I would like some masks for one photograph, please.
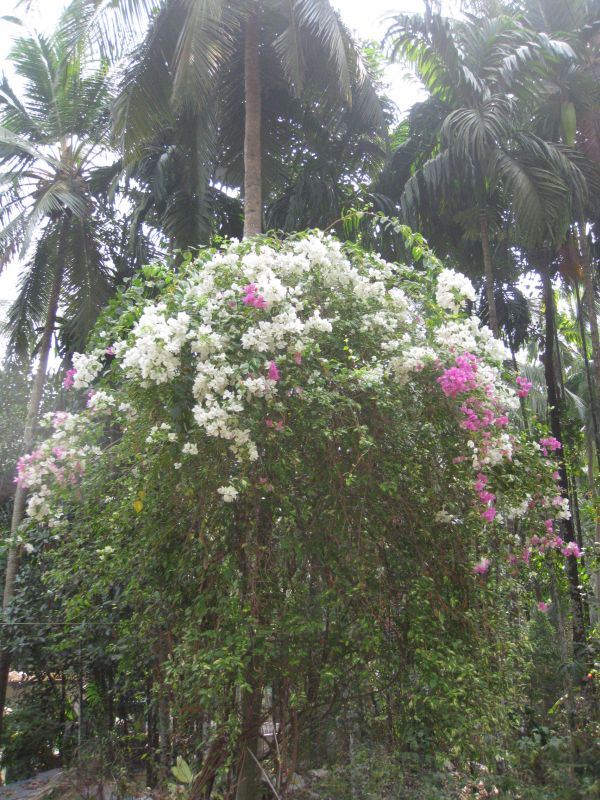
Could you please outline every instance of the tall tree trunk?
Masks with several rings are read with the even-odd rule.
[[[585,321],[583,315],[583,311],[579,289],[576,280],[574,285],[577,308],[577,313],[582,343],[582,353],[590,401],[590,407],[592,423],[593,437],[597,458],[600,464],[600,432],[597,402],[596,382],[593,376],[588,356],[587,337],[585,327]]]
[[[243,750],[238,768],[236,800],[256,800],[260,795],[260,772],[257,762],[259,755],[259,734],[262,717],[262,685],[259,679],[259,666],[253,658],[250,662],[247,674],[248,688],[242,691],[241,702],[241,739]]]
[[[555,349],[556,331],[554,297],[548,264],[546,269],[540,269],[543,288],[543,296],[545,308],[545,342],[544,365],[551,432],[554,437],[562,442],[561,403],[555,364]],[[583,605],[579,587],[578,561],[570,555],[566,564],[571,604],[574,649],[577,657],[581,657],[585,641],[585,631]],[[558,452],[559,468],[559,487],[563,497],[569,497],[566,465],[563,448]],[[567,542],[576,542],[573,519],[563,520],[565,538]]]
[[[51,288],[46,318],[40,343],[39,360],[32,386],[28,404],[21,451],[26,454],[32,450],[36,427],[46,376],[64,273],[64,258],[68,226],[66,220],[62,226],[59,240],[56,267]],[[21,555],[21,547],[14,542],[25,512],[27,489],[17,485],[15,493],[11,525],[11,545],[8,552],[3,595],[3,623],[7,620],[8,610],[14,595],[14,588]],[[10,666],[11,652],[5,645],[0,652],[0,742],[2,734],[3,719]]]
[[[260,24],[259,20],[258,5],[246,18],[244,52],[245,101],[244,166],[244,223],[243,234],[244,238],[262,233],[262,172],[261,149],[261,83],[259,41]]]
[[[597,494],[595,482],[595,447],[591,437],[586,433],[587,464],[588,480],[591,499],[594,507],[596,507],[597,498]],[[592,625],[596,625],[600,620],[600,566],[591,575],[592,590],[594,594],[595,602],[591,604],[590,611],[590,620]],[[600,541],[600,521],[598,518],[595,522],[594,532],[590,536],[590,545],[595,541]]]
[[[260,796],[260,768],[257,761],[259,757],[264,677],[256,642],[253,637],[250,643],[250,655],[245,673],[245,687],[240,694],[240,713],[241,729],[237,768],[236,800],[257,800]],[[264,623],[264,589],[265,561],[270,549],[269,544],[272,525],[271,510],[259,498],[251,518],[243,512],[238,521],[240,532],[240,565],[242,577],[243,601],[249,605],[253,631],[260,630]]]
[[[480,231],[483,257],[485,284],[486,295],[489,312],[489,321],[490,327],[495,337],[499,339],[499,328],[494,293],[494,282],[493,269],[489,237],[489,226],[486,210],[481,210],[479,219],[480,223]]]
[[[594,269],[590,256],[588,242],[584,234],[580,232],[580,246],[583,264],[585,296],[590,328],[590,335],[592,347],[593,377],[593,391],[590,399],[596,421],[600,425],[600,335],[595,303]],[[600,453],[597,453],[597,457],[600,462]]]

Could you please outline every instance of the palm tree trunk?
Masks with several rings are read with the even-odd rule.
[[[595,480],[595,452],[594,442],[586,431],[587,468],[589,489],[593,506],[596,507],[597,499],[597,494]],[[590,620],[592,625],[596,625],[600,620],[600,566],[591,575],[592,590],[596,601],[590,605]],[[595,541],[600,541],[600,520],[596,518],[594,532],[590,536],[590,545]]]
[[[489,325],[495,337],[499,339],[499,328],[494,293],[494,282],[493,269],[489,237],[489,227],[486,210],[480,210],[480,231],[483,257],[485,284],[486,294],[489,312]]]
[[[555,365],[555,346],[556,330],[554,296],[548,267],[540,270],[543,288],[543,296],[545,308],[545,341],[544,364],[551,432],[554,437],[562,442],[561,404]],[[579,588],[579,574],[577,560],[569,555],[566,566],[571,604],[574,649],[576,657],[581,657],[585,642],[585,630],[583,604]],[[560,450],[558,470],[559,476],[558,486],[563,497],[569,497],[568,484],[564,450]],[[573,520],[568,519],[564,521],[564,537],[567,542],[576,542]]]
[[[28,404],[23,437],[22,452],[28,454],[33,447],[35,432],[45,381],[61,290],[64,271],[64,257],[68,227],[64,221],[59,240],[56,267],[50,294],[45,322],[40,343],[39,360],[32,386]],[[8,553],[4,584],[3,603],[3,621],[6,621],[8,609],[13,598],[15,582],[18,571],[21,553],[21,548],[15,542],[18,529],[24,517],[27,492],[25,488],[17,485],[15,493],[11,525],[11,544]],[[2,734],[2,727],[10,665],[11,653],[5,646],[0,652],[0,742]]]
[[[575,281],[574,285],[580,333],[582,344],[581,350],[583,359],[587,385],[590,398],[590,406],[593,434],[593,438],[596,448],[596,455],[600,465],[600,433],[598,413],[596,398],[596,390],[595,386],[596,382],[593,377],[588,355],[587,337],[579,288],[577,281]]]
[[[261,150],[261,84],[259,42],[259,20],[258,9],[251,12],[247,18],[245,28],[244,59],[245,81],[245,123],[244,146],[244,223],[243,234],[244,238],[262,233],[262,173]]]
[[[245,686],[240,693],[240,718],[241,726],[237,770],[236,800],[257,800],[260,796],[260,768],[258,762],[260,747],[264,677],[256,641],[250,641],[250,656],[245,673]],[[242,514],[239,521],[240,529],[240,569],[242,576],[243,601],[248,604],[252,618],[252,627],[255,631],[260,629],[264,623],[263,616],[264,611],[263,607],[264,599],[261,576],[265,569],[265,556],[270,551],[269,540],[272,527],[271,511],[261,504],[254,510],[253,518],[248,518],[246,514]]]
[[[593,391],[590,399],[596,421],[600,424],[600,335],[595,304],[594,277],[593,265],[591,261],[587,239],[580,232],[580,246],[582,255],[584,279],[585,296],[590,326],[590,335],[592,347],[593,377]],[[596,456],[600,461],[600,452]]]

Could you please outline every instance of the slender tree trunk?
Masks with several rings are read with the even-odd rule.
[[[587,464],[588,480],[593,507],[596,507],[597,498],[597,494],[595,482],[595,452],[594,443],[591,437],[586,433]],[[600,566],[591,575],[592,590],[593,590],[595,602],[591,604],[590,613],[590,620],[592,625],[597,624],[600,620]],[[590,537],[590,545],[595,541],[600,541],[600,520],[597,519],[595,523],[594,532]]]
[[[30,394],[23,437],[22,452],[27,455],[33,447],[35,432],[46,376],[62,283],[64,270],[64,256],[68,229],[66,221],[62,227],[58,246],[57,263],[49,299],[47,313],[40,344],[39,359]],[[27,490],[18,485],[15,492],[11,526],[11,545],[8,552],[3,595],[3,621],[7,620],[8,610],[14,594],[14,588],[21,555],[21,548],[15,541],[18,529],[24,517]],[[8,647],[3,647],[0,653],[0,742],[1,737],[11,655]]]
[[[555,365],[555,342],[556,332],[554,300],[551,280],[548,268],[541,270],[545,311],[545,342],[544,365],[551,432],[554,437],[562,442],[561,404]],[[571,604],[574,649],[576,656],[580,657],[585,643],[585,631],[583,605],[579,588],[579,576],[577,560],[569,555],[566,565]],[[566,465],[563,449],[558,452],[559,467],[558,471],[560,476],[558,484],[563,497],[569,497]],[[576,541],[573,519],[563,520],[565,538],[567,542]]]
[[[242,728],[241,739],[244,750],[241,756],[238,772],[238,781],[236,793],[236,800],[256,800],[260,795],[260,772],[257,762],[259,755],[259,733],[262,716],[262,686],[258,678],[259,668],[254,659],[250,661],[247,677],[250,687],[242,692],[241,703],[241,722]]]
[[[596,397],[596,382],[592,374],[591,368],[588,356],[587,339],[583,315],[583,311],[579,289],[577,282],[574,284],[577,307],[577,314],[579,322],[580,332],[582,343],[582,354],[583,358],[587,384],[590,397],[590,406],[592,423],[593,437],[596,448],[596,456],[600,464],[600,434],[599,421]]]
[[[259,41],[260,24],[257,5],[247,18],[245,28],[244,59],[245,81],[245,124],[244,147],[244,223],[243,234],[244,238],[262,233],[262,171],[261,148],[261,83]]]
[[[489,226],[486,210],[480,210],[480,230],[483,258],[486,294],[489,312],[489,321],[490,327],[495,337],[499,339],[499,328],[494,293],[494,282],[493,269],[489,237]]]
[[[245,679],[246,688],[241,690],[240,703],[240,713],[241,729],[237,770],[236,800],[257,800],[260,796],[260,768],[257,762],[259,756],[264,680],[261,659],[257,652],[257,642],[250,641],[250,656],[246,670]],[[252,627],[255,631],[260,629],[264,622],[264,589],[265,559],[269,551],[269,542],[272,525],[270,509],[259,500],[252,519],[242,514],[238,524],[240,525],[240,565],[243,578],[244,601],[248,603],[253,620]]]
[[[582,255],[584,279],[585,297],[589,320],[592,349],[593,375],[593,391],[590,399],[596,422],[600,425],[600,335],[596,310],[595,301],[594,273],[587,240],[584,234],[580,232],[580,247]],[[596,456],[600,461],[600,452]]]

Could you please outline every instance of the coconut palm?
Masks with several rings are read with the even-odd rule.
[[[60,30],[49,38],[31,33],[17,38],[9,58],[24,87],[19,95],[4,77],[0,84],[0,261],[2,267],[17,255],[23,262],[17,297],[8,313],[9,350],[28,354],[32,347],[38,359],[31,387],[22,443],[24,453],[31,451],[53,338],[59,326],[67,347],[80,347],[109,293],[114,278],[113,269],[106,259],[106,248],[99,237],[108,216],[90,191],[99,158],[105,157],[109,128],[109,95],[106,69],[101,65],[87,66],[79,52],[72,51]],[[13,595],[20,554],[20,548],[14,543],[8,554],[2,610],[6,613]],[[25,507],[25,489],[16,487],[11,526],[12,542],[16,542]],[[3,711],[9,655],[4,649],[1,662],[0,703]]]

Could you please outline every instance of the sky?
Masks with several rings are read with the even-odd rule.
[[[359,39],[381,41],[387,28],[386,19],[390,14],[422,10],[422,0],[332,0],[332,4],[339,10],[344,21]],[[415,80],[410,78],[403,67],[399,65],[391,65],[386,69],[385,78],[388,88],[388,94],[398,107],[401,115],[422,95],[422,91]],[[11,38],[18,34],[19,27],[1,18],[7,16],[23,17],[23,9],[18,9],[18,0],[0,0],[0,74],[5,72],[10,75],[10,66],[7,60]],[[51,31],[62,9],[66,4],[65,0],[33,0],[31,13],[29,18],[34,26],[40,31]],[[0,317],[2,313],[2,305],[11,301],[15,294],[19,269],[19,265],[15,263],[6,268],[0,277]]]

